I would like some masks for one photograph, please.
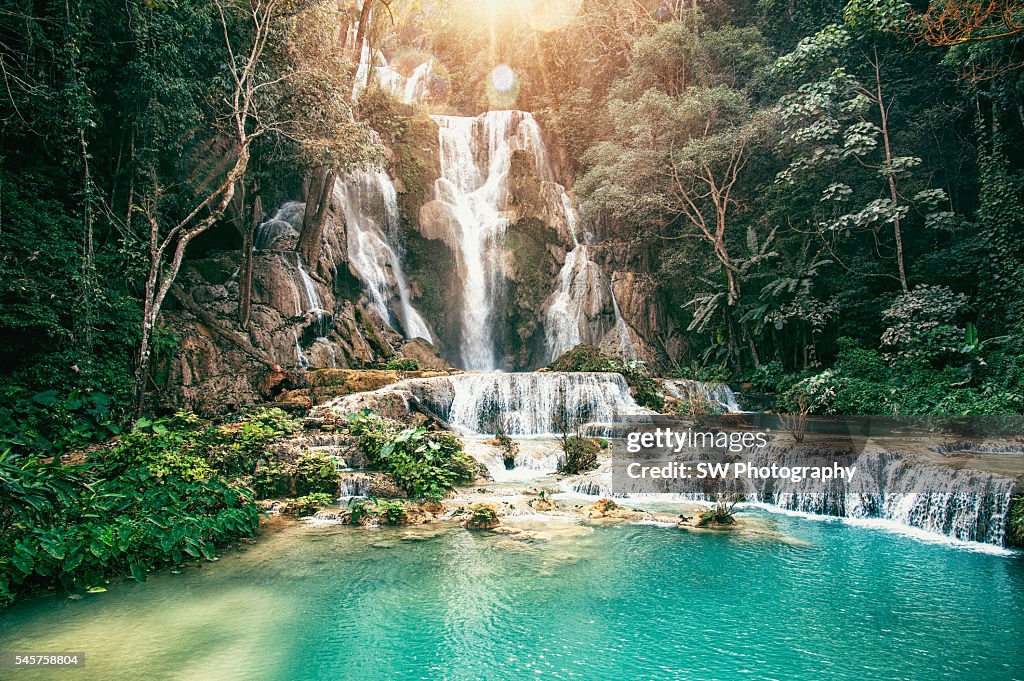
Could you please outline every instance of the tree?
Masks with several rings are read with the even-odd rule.
[[[349,169],[380,161],[380,147],[371,128],[355,119],[350,96],[355,68],[346,49],[344,38],[337,29],[338,17],[331,4],[313,5],[295,18],[295,25],[284,44],[284,59],[291,73],[282,102],[283,115],[289,124],[282,126],[282,133],[295,143],[297,159],[308,170],[304,186],[305,210],[296,249],[307,264],[314,268],[319,257],[324,232],[337,178]],[[361,44],[369,18],[369,10],[375,0],[366,0],[362,7],[357,45]]]
[[[186,210],[176,211],[164,203],[159,171],[153,173],[154,186],[137,209],[143,213],[148,229],[149,268],[145,283],[140,340],[134,379],[135,416],[141,417],[151,361],[153,335],[165,299],[179,272],[187,247],[195,238],[209,229],[223,216],[247,170],[252,143],[274,127],[274,120],[263,115],[263,92],[283,78],[267,76],[263,61],[267,43],[279,18],[280,0],[249,0],[247,4],[229,4],[224,0],[215,0],[214,5],[224,42],[224,67],[227,77],[223,95],[217,106],[218,117],[223,123],[212,146],[227,160],[228,169]],[[232,28],[238,14],[243,18],[246,29],[240,37]]]

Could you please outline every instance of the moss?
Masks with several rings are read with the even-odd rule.
[[[413,225],[417,222],[420,207],[433,198],[433,187],[440,174],[440,159],[438,133],[438,127],[435,121],[425,114],[417,114],[410,119],[406,133],[393,144],[395,176],[400,180],[403,190],[399,198],[401,212]]]
[[[448,338],[456,320],[449,318],[449,310],[453,310],[458,306],[450,303],[457,283],[453,280],[454,270],[447,276],[436,264],[440,262],[452,262],[454,256],[443,242],[424,238],[417,232],[410,230],[406,232],[406,278],[418,293],[414,302],[418,310],[441,338]]]
[[[511,252],[515,268],[514,280],[510,284],[508,290],[508,324],[506,328],[505,346],[516,359],[520,367],[531,367],[542,361],[541,353],[543,348],[542,327],[543,307],[551,288],[553,279],[558,269],[558,264],[547,246],[557,243],[557,233],[536,219],[525,219],[509,227],[506,233],[504,246]]]

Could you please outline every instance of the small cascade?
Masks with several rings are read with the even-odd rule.
[[[539,436],[560,434],[566,422],[568,432],[573,433],[585,424],[613,422],[625,416],[652,413],[636,405],[623,376],[612,373],[539,373],[522,373],[462,374],[454,376],[412,380],[405,383],[407,388],[434,411],[455,427],[469,433],[492,434],[501,431],[514,436]]]
[[[297,235],[304,211],[305,203],[292,201],[282,204],[271,218],[258,226],[254,236],[254,248],[258,250],[271,248],[276,240],[285,236]]]
[[[354,473],[352,474],[343,474],[340,479],[339,494],[339,498],[366,497],[370,496],[370,488],[373,480],[371,476],[364,474]]]
[[[632,331],[622,316],[614,291],[614,287],[610,286],[615,322],[614,331],[618,341],[618,352],[620,357],[625,360],[634,360],[638,359],[638,355],[632,335]]]
[[[433,343],[433,338],[424,320],[412,305],[401,261],[399,242],[400,219],[396,189],[387,174],[380,170],[357,170],[335,184],[335,196],[343,211],[347,230],[349,262],[364,285],[371,305],[383,319],[394,327],[396,320],[407,338],[422,338]],[[396,313],[392,314],[392,302],[396,297],[398,304]]]
[[[726,383],[711,383],[686,379],[665,379],[663,383],[667,393],[672,396],[685,402],[707,402],[717,407],[724,413],[742,413],[743,409],[739,405],[736,395]]]
[[[324,309],[323,304],[315,284],[304,266],[301,256],[295,253],[295,266],[299,276],[299,280],[306,302],[306,306],[303,312],[315,312],[314,329],[316,337],[321,338],[328,334],[331,320],[330,313]]]
[[[310,368],[309,360],[302,347],[299,339],[298,330],[293,328],[293,333],[296,357],[295,358],[295,365],[297,369],[304,370]]]
[[[448,226],[454,233],[445,235],[448,243],[455,244],[461,283],[461,309],[462,332],[460,352],[463,367],[474,371],[492,371],[501,367],[496,351],[495,328],[501,321],[495,313],[496,301],[500,300],[505,258],[503,241],[509,222],[505,212],[510,207],[507,182],[513,151],[528,150],[534,154],[538,177],[550,182],[553,178],[539,128],[531,114],[517,111],[491,111],[475,118],[435,115],[439,130],[441,176],[435,184],[435,198],[447,206],[452,218]]]
[[[546,359],[550,362],[582,343],[594,344],[599,343],[604,330],[600,328],[600,317],[605,306],[606,294],[612,294],[610,284],[601,268],[590,259],[588,244],[580,242],[577,232],[578,218],[568,194],[561,189],[561,200],[568,228],[573,244],[558,275],[557,287],[546,304],[545,325]]]
[[[360,61],[353,86],[352,98],[355,99],[370,86],[371,78],[383,89],[391,92],[405,104],[421,101],[427,93],[429,79],[433,69],[433,61],[429,60],[416,67],[408,78],[392,68],[382,56],[373,54],[365,39],[360,51]],[[350,28],[347,43],[354,46],[356,28]],[[377,65],[372,65],[375,60]]]

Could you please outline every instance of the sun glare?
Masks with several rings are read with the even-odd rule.
[[[557,30],[568,24],[576,16],[582,0],[477,0],[480,11],[493,23],[500,23],[517,19],[523,21],[535,30],[545,32]]]

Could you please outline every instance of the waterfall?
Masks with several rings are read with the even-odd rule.
[[[618,340],[618,352],[620,357],[625,360],[637,360],[638,356],[632,336],[632,331],[622,316],[614,291],[614,287],[610,285],[612,303],[615,322],[614,331]]]
[[[258,250],[271,248],[276,240],[284,236],[297,235],[299,226],[301,222],[305,206],[302,202],[293,201],[282,204],[271,218],[258,226],[254,235],[254,248]]]
[[[455,427],[470,433],[493,434],[500,430],[510,435],[557,435],[563,430],[560,421],[565,420],[570,433],[587,423],[610,423],[628,415],[651,414],[636,404],[623,377],[614,373],[571,373],[537,372],[533,373],[508,373],[468,374],[407,381],[405,385],[412,393]]]
[[[314,313],[313,327],[317,337],[325,337],[330,331],[331,314],[324,307],[315,283],[307,271],[300,255],[292,251],[283,251],[278,256],[283,266],[292,273],[291,279],[294,293],[295,309],[294,316],[298,317],[310,313]]]
[[[356,99],[370,84],[371,76],[375,78],[378,85],[383,89],[389,91],[406,104],[420,101],[426,95],[428,82],[433,69],[433,60],[428,60],[415,68],[408,78],[392,68],[382,56],[373,55],[365,38],[360,51],[360,61],[353,85],[352,98]],[[350,27],[347,42],[350,46],[355,43],[355,28]],[[380,63],[376,67],[371,63],[376,58]]]
[[[546,304],[545,325],[546,361],[552,361],[581,343],[599,343],[602,333],[599,323],[605,304],[605,295],[611,293],[610,284],[599,266],[590,259],[588,244],[580,242],[577,232],[578,219],[577,214],[567,193],[561,187],[561,201],[567,225],[573,244],[558,275],[557,286]]]
[[[509,206],[507,182],[513,151],[528,150],[534,154],[538,176],[545,181],[553,178],[538,125],[530,113],[515,111],[492,111],[475,118],[447,116],[434,116],[439,128],[441,177],[435,182],[435,198],[446,205],[452,216],[448,228],[455,232],[446,236],[446,242],[458,245],[456,256],[461,278],[461,311],[462,333],[460,353],[463,368],[480,371],[492,371],[498,368],[494,328],[501,320],[495,316],[495,302],[500,298],[505,256],[503,241],[509,222],[505,212]]]
[[[943,462],[934,463],[914,456],[880,451],[869,451],[856,456],[858,476],[854,482],[836,481],[827,493],[807,493],[800,490],[801,484],[784,484],[771,480],[750,480],[756,501],[792,511],[862,520],[882,520],[962,540],[1004,545],[1010,503],[1015,482],[1013,477],[954,467]],[[806,460],[806,455],[792,451],[767,452],[753,458],[757,465],[767,464],[792,465]]]
[[[581,241],[577,233],[578,217],[568,193],[558,184],[561,203],[573,245],[559,273],[556,288],[546,303],[545,324],[545,344],[547,362],[551,362],[581,343],[599,344],[608,328],[602,328],[601,321],[607,302],[611,302],[614,319],[612,330],[618,341],[618,354],[622,359],[635,360],[638,356],[630,328],[623,318],[617,302],[611,280],[597,264],[591,260],[588,244]]]
[[[718,407],[724,413],[739,413],[743,411],[738,402],[736,395],[726,383],[710,383],[685,379],[667,379],[662,382],[668,394],[686,402],[699,401],[708,402]]]
[[[365,286],[371,305],[385,321],[394,326],[395,318],[391,310],[391,301],[398,296],[398,323],[407,338],[422,338],[433,343],[433,338],[424,320],[412,305],[401,261],[401,252],[398,245],[400,221],[396,189],[387,174],[380,170],[357,170],[335,184],[335,196],[343,211],[347,230],[349,260],[358,277]]]

